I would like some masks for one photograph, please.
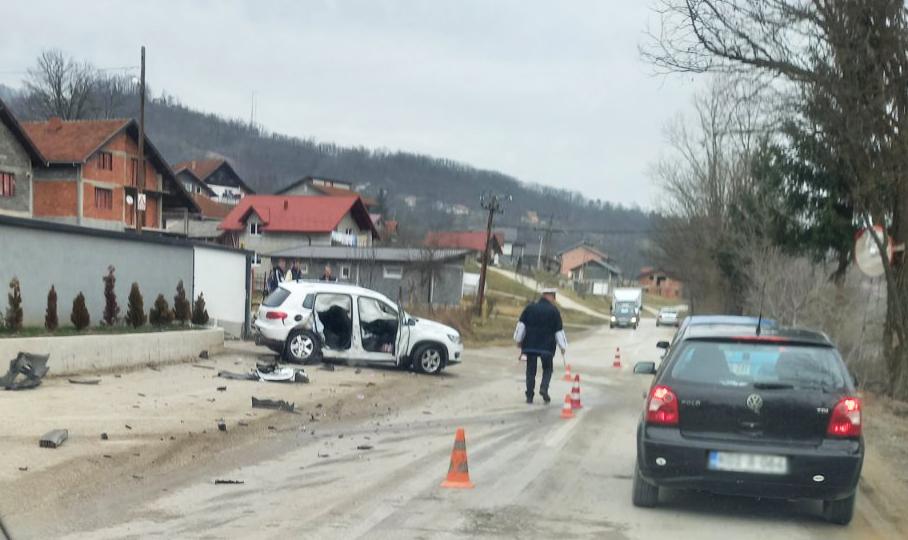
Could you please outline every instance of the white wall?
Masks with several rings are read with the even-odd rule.
[[[194,296],[204,293],[206,307],[212,323],[225,329],[227,333],[236,336],[241,335],[247,312],[246,285],[246,255],[200,246],[194,246]]]

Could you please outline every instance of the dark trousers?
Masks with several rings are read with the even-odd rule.
[[[542,355],[530,353],[526,354],[527,359],[526,364],[526,394],[528,398],[534,396],[535,379],[537,371],[537,359],[541,359],[543,373],[540,388],[540,394],[548,394],[548,390],[553,372],[553,355]]]

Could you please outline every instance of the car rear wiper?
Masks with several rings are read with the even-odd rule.
[[[786,383],[774,382],[756,382],[752,385],[757,389],[771,390],[780,389],[793,389],[794,385]]]

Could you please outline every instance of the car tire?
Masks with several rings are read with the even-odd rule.
[[[610,324],[609,328],[612,329],[614,329],[614,325],[612,324]]]
[[[303,364],[309,364],[317,362],[321,360],[321,345],[319,339],[313,332],[306,330],[294,330],[288,336],[284,349],[284,357],[286,361]]]
[[[849,524],[853,517],[856,493],[852,493],[849,497],[837,500],[827,500],[823,502],[823,516],[828,522],[840,525],[845,525]]]
[[[654,507],[658,504],[659,487],[649,483],[642,477],[638,465],[635,465],[632,492],[632,501],[634,506],[648,508]]]
[[[416,371],[420,373],[437,375],[444,369],[444,353],[439,345],[431,344],[426,344],[418,347],[414,352],[412,356],[412,364]]]

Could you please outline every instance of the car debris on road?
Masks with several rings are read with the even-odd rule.
[[[2,377],[0,377],[0,385],[7,390],[19,390],[35,388],[41,384],[41,380],[47,373],[49,369],[47,362],[50,355],[40,355],[23,352],[19,352],[16,358],[10,361],[8,372]],[[24,379],[17,382],[19,375],[24,376]]]
[[[55,429],[43,435],[39,441],[39,446],[43,448],[57,448],[63,444],[68,438],[68,430],[64,429]]]
[[[87,385],[97,385],[101,382],[101,378],[91,379],[84,379],[72,378],[67,381],[72,384]]]
[[[253,396],[252,398],[252,408],[260,408],[282,410],[293,413],[295,408],[295,403],[289,403],[284,400],[280,400],[260,399]]]

